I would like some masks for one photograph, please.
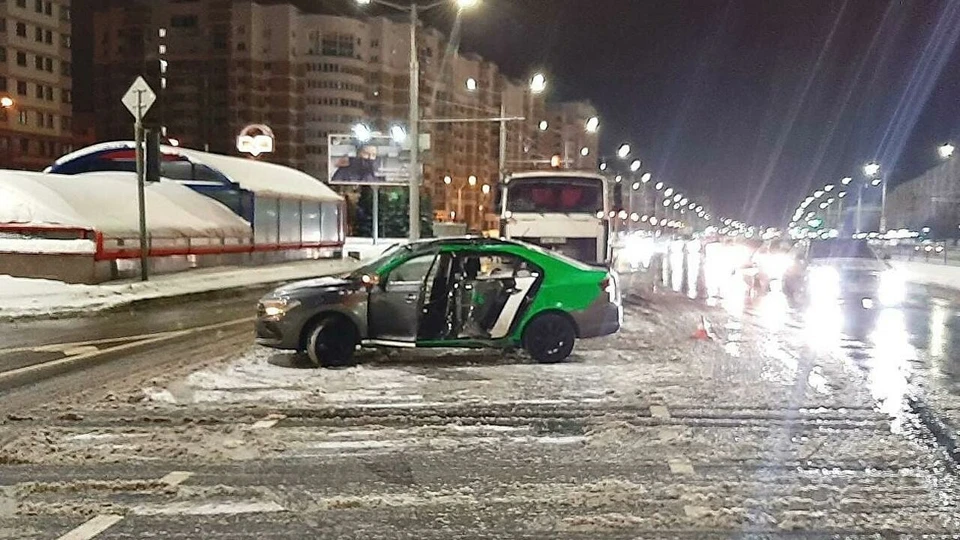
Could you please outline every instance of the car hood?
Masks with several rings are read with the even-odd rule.
[[[285,285],[275,290],[273,294],[276,296],[292,296],[299,293],[340,288],[347,288],[354,285],[354,281],[343,277],[333,276],[325,276],[296,282]]]
[[[889,267],[883,262],[875,259],[859,258],[829,258],[827,259],[819,259],[811,262],[809,267],[828,267],[845,272],[883,272]]]

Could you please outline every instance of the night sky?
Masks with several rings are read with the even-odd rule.
[[[588,99],[601,111],[603,152],[611,155],[620,142],[627,141],[655,177],[694,195],[709,198],[716,214],[779,225],[813,187],[858,174],[863,163],[876,159],[894,184],[937,164],[936,147],[943,142],[960,140],[960,58],[956,45],[960,28],[960,0],[484,0],[481,8],[464,16],[461,50],[474,51],[498,63],[508,74],[522,79],[541,69],[549,78],[551,99]],[[300,0],[348,15],[363,12],[350,4]],[[448,31],[453,15],[436,13],[432,22]],[[82,107],[83,90],[75,91]]]
[[[709,198],[718,213],[778,225],[812,188],[857,173],[865,162],[876,158],[894,183],[917,174],[937,163],[936,146],[960,136],[960,59],[956,45],[960,24],[960,2],[953,0],[485,0],[483,8],[464,21],[463,49],[478,51],[518,77],[540,68],[548,74],[555,98],[591,100],[601,112],[604,153],[611,154],[621,141],[628,141],[656,178]]]

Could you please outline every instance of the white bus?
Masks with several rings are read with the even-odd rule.
[[[508,175],[501,189],[500,212],[500,235],[505,238],[520,240],[561,252],[568,256],[590,264],[608,264],[610,256],[609,227],[610,198],[606,179],[600,175],[586,172],[546,171],[533,171]]]

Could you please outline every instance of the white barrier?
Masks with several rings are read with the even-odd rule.
[[[949,288],[960,290],[960,266],[955,266],[908,261],[891,261],[894,267],[899,269],[904,272],[906,279],[910,282]]]

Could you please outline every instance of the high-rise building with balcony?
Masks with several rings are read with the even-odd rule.
[[[55,158],[72,149],[72,89],[70,0],[8,0],[0,2],[0,167],[37,170],[47,166]]]
[[[117,0],[94,16],[98,136],[103,139],[132,137],[131,117],[119,100],[136,76],[143,74],[160,96],[147,122],[161,128],[183,145],[223,153],[236,153],[235,137],[246,124],[266,124],[276,135],[276,152],[261,158],[297,167],[322,180],[328,178],[328,136],[349,133],[358,122],[386,134],[394,124],[407,128],[409,114],[410,32],[408,20],[385,17],[359,18],[308,12],[284,1],[226,0]],[[420,27],[419,36],[421,133],[428,134],[431,146],[422,153],[424,192],[430,196],[439,219],[465,221],[477,227],[492,207],[499,170],[499,114],[503,102],[508,116],[526,116],[527,120],[507,124],[508,171],[535,167],[534,156],[546,164],[557,150],[552,131],[577,114],[565,113],[543,133],[536,124],[549,114],[544,96],[531,94],[528,86],[506,79],[496,65],[476,55],[451,52],[445,36],[435,29]],[[570,148],[588,143],[570,138]]]

